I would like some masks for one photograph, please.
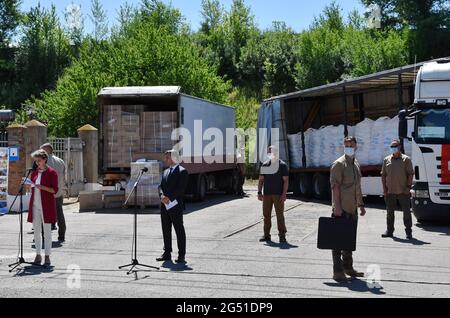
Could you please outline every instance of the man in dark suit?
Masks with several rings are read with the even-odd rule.
[[[186,263],[185,259],[186,251],[186,236],[183,222],[184,200],[184,196],[188,181],[188,171],[178,164],[179,160],[179,154],[177,150],[172,150],[165,153],[164,158],[164,162],[169,168],[164,171],[162,181],[159,190],[161,201],[161,218],[164,241],[164,254],[156,261],[170,261],[172,250],[172,224],[175,229],[178,244],[179,256],[176,262],[182,264]]]

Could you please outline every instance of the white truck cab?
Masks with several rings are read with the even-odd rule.
[[[417,75],[414,104],[410,110],[400,112],[400,125],[399,129],[400,137],[407,138],[407,119],[414,120],[414,132],[412,136],[412,156],[415,172],[415,180],[412,192],[412,203],[413,211],[419,221],[450,220],[450,60],[441,60],[424,64]]]

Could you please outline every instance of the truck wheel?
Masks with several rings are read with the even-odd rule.
[[[322,173],[316,173],[313,178],[313,193],[315,198],[321,200],[325,200],[329,198],[330,194],[329,185],[329,181],[326,175]]]
[[[300,195],[306,198],[311,198],[312,196],[313,191],[312,190],[312,178],[310,174],[302,174],[300,175],[299,176],[299,182],[298,180],[299,186]]]
[[[201,202],[205,200],[207,192],[207,182],[206,177],[204,174],[200,174],[197,178],[195,193],[194,198],[197,201]]]

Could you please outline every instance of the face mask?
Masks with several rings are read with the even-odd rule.
[[[400,151],[398,147],[391,147],[391,154],[395,154],[399,152]]]
[[[274,161],[275,157],[273,154],[268,154],[267,156],[268,160],[272,161],[273,159]]]
[[[355,149],[351,147],[345,147],[344,152],[346,156],[353,157],[355,156]]]

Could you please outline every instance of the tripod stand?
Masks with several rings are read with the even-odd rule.
[[[154,269],[159,270],[160,268],[139,263],[137,256],[137,228],[138,218],[137,220],[138,212],[138,207],[137,209],[138,201],[138,192],[137,190],[142,177],[149,169],[145,168],[140,173],[137,180],[134,185],[132,191],[129,195],[124,204],[125,207],[130,200],[132,195],[134,194],[134,228],[133,233],[132,256],[132,260],[130,264],[118,267],[122,269],[129,267],[131,267],[127,274],[128,276],[134,271],[135,267],[139,266]],[[142,206],[141,209],[142,211]]]
[[[29,170],[26,177],[22,182],[19,191],[14,200],[10,208],[10,213],[12,209],[12,208],[16,202],[19,196],[20,196],[19,202],[20,208],[19,206],[20,222],[20,238],[19,251],[20,255],[15,263],[9,265],[10,269],[9,272],[11,273],[17,268],[23,264],[32,265],[36,265],[25,261],[23,254],[23,199],[23,195],[25,183],[28,179],[33,169],[29,169]]]

